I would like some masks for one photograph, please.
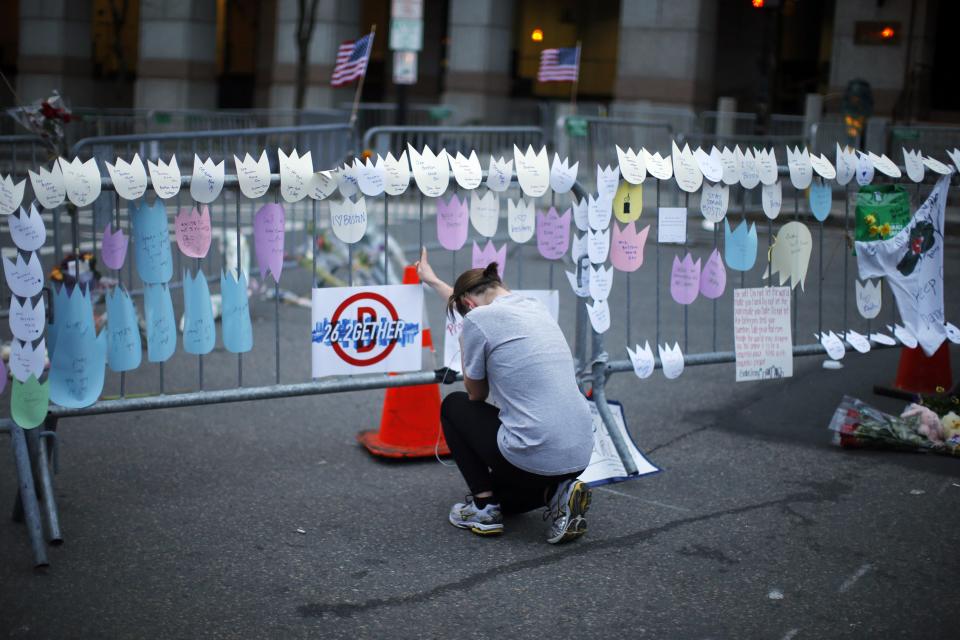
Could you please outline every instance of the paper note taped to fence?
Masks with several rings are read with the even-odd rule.
[[[622,409],[619,403],[609,402],[608,407],[613,415],[615,426],[627,448],[638,471],[637,475],[628,475],[611,437],[607,426],[601,419],[597,408],[594,402],[589,402],[591,412],[594,437],[594,444],[589,464],[578,479],[593,486],[626,480],[657,472],[659,469],[649,462],[638,449],[627,431]]]
[[[792,377],[791,291],[791,287],[762,287],[758,288],[735,289],[734,294],[734,319],[736,370],[736,381],[746,381]]]
[[[421,369],[423,289],[420,285],[392,285],[375,287],[351,287],[312,289],[312,374],[314,378],[332,375],[411,371]]]

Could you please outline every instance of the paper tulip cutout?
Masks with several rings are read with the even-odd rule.
[[[643,263],[645,245],[648,237],[650,226],[646,226],[638,233],[634,222],[630,222],[621,229],[618,225],[613,224],[612,239],[609,254],[611,264],[619,271],[628,272],[636,271]]]
[[[282,149],[278,149],[280,184],[280,194],[286,202],[295,203],[307,196],[314,171],[311,153],[310,150],[300,156],[295,148],[288,157]]]
[[[232,353],[244,353],[250,351],[253,345],[252,332],[252,326],[249,311],[249,304],[246,275],[241,271],[238,281],[234,274],[221,272],[222,317],[221,324],[222,339],[225,349]]]
[[[209,291],[205,274],[199,270],[195,276],[188,271],[184,271],[183,278],[184,316],[183,333],[183,344],[185,352],[196,355],[206,354],[212,351],[216,340],[214,319]]]
[[[263,196],[269,188],[271,180],[271,172],[268,157],[264,149],[256,161],[248,152],[242,161],[234,154],[234,161],[239,187],[244,196],[250,199],[257,199]]]
[[[643,349],[637,344],[633,352],[628,346],[626,348],[635,373],[639,379],[646,379],[654,372],[655,364],[653,353],[648,341],[645,341]]]
[[[19,216],[15,213],[7,218],[11,238],[16,246],[23,251],[34,251],[39,250],[46,240],[46,230],[42,219],[35,206],[31,204],[28,212],[20,207]]]
[[[523,192],[531,198],[537,198],[543,195],[548,187],[550,178],[550,168],[546,148],[542,147],[539,153],[534,152],[531,144],[525,153],[514,144],[514,164],[516,169],[517,179]]]
[[[15,261],[3,256],[4,273],[8,287],[13,294],[25,298],[30,298],[39,293],[43,286],[44,276],[41,265],[36,252],[30,252],[28,260],[24,260],[22,255],[18,252]]]
[[[589,303],[585,303],[587,311],[593,330],[597,333],[601,334],[606,332],[610,326],[610,312],[609,305],[607,300],[597,300],[592,305]]]
[[[732,231],[729,224],[729,220],[725,218],[724,247],[724,257],[729,268],[739,271],[749,271],[755,263],[757,251],[757,234],[755,224],[748,225],[745,220]]]
[[[74,327],[70,326],[63,327],[58,338],[57,347],[52,355],[48,380],[51,400],[62,407],[73,408],[81,408],[94,404],[101,393],[105,376],[107,345],[107,335],[105,330],[96,336],[91,318],[91,326]]]
[[[497,231],[500,214],[500,201],[496,192],[488,190],[483,197],[479,196],[476,191],[472,191],[470,199],[469,218],[472,225],[479,234],[485,237],[493,237]]]
[[[19,340],[12,340],[9,359],[10,372],[14,379],[24,383],[31,377],[39,378],[43,374],[46,358],[45,340],[41,340],[35,348],[31,342],[23,342]],[[6,383],[6,371],[3,371],[4,377],[2,381],[4,386]]]
[[[506,242],[501,248],[497,249],[491,240],[488,240],[482,251],[475,241],[473,244],[472,259],[472,268],[485,268],[494,261],[498,266],[497,272],[502,280],[504,274],[507,248]]]
[[[498,160],[491,156],[489,166],[486,184],[488,188],[496,192],[502,192],[509,188],[512,181],[513,171],[513,160],[506,160],[502,157]]]
[[[779,283],[782,287],[790,279],[792,288],[799,284],[803,290],[812,248],[812,239],[809,229],[800,222],[793,221],[784,225],[779,231],[770,252],[770,266],[764,275],[765,279],[771,277],[771,272],[780,274]]]
[[[709,299],[716,299],[722,296],[724,292],[726,284],[726,271],[723,262],[717,249],[714,249],[704,265],[700,275],[699,286],[700,294]]]
[[[285,212],[282,206],[271,202],[261,207],[254,217],[254,237],[255,251],[261,278],[265,278],[267,273],[271,274],[276,283],[278,283],[282,272],[284,252],[285,230]]]
[[[197,209],[182,208],[176,217],[174,225],[176,241],[181,252],[186,256],[192,258],[205,258],[210,248],[212,236],[212,229],[208,205],[203,205],[198,213]]]
[[[15,379],[12,385],[11,394],[11,417],[18,426],[25,429],[31,429],[43,424],[48,413],[49,401],[49,380],[41,384],[35,377],[31,376],[26,382],[21,382]]]
[[[671,275],[671,284],[670,288],[672,297],[677,303],[685,305],[691,304],[696,298],[699,292],[701,260],[693,261],[691,254],[687,253],[682,262],[676,255],[674,257]]]
[[[95,201],[101,192],[101,176],[98,169],[96,159],[92,158],[83,163],[77,157],[70,163],[63,158],[59,158],[60,166],[63,176],[66,193],[69,200],[78,207],[84,207]]]
[[[65,185],[61,168],[59,162],[55,161],[49,171],[41,166],[38,173],[28,170],[35,197],[45,209],[52,209],[62,204],[66,196]],[[5,188],[1,185],[0,192]]]
[[[535,229],[535,214],[533,202],[519,198],[515,205],[512,199],[508,199],[508,216],[507,220],[509,237],[513,241],[520,244],[525,243],[533,236]]]
[[[469,216],[466,199],[462,201],[454,193],[446,203],[441,198],[436,201],[437,213],[436,218],[438,242],[447,250],[456,251],[463,247],[468,236]]]
[[[172,155],[169,163],[164,163],[162,159],[158,159],[158,163],[156,165],[148,159],[147,164],[153,189],[156,195],[162,199],[169,199],[177,195],[180,191],[182,179],[181,173],[176,160],[176,155]]]
[[[741,172],[742,155],[737,147],[735,151],[729,149],[725,146],[721,153],[721,162],[723,169],[722,182],[727,185],[739,184],[741,176]]]
[[[856,280],[855,288],[857,308],[862,317],[869,320],[875,318],[879,315],[882,305],[882,296],[881,281],[874,282],[870,280],[866,280],[863,284]]]
[[[166,212],[163,202],[159,199],[149,206],[145,200],[131,202],[129,208],[133,227],[132,231],[137,272],[143,282],[154,284],[169,282],[172,277],[173,265]]]
[[[448,155],[450,166],[453,171],[455,180],[460,187],[466,190],[471,190],[475,189],[480,185],[482,178],[482,169],[479,160],[475,151],[472,151],[469,157],[464,156],[458,151],[454,157]]]
[[[146,329],[148,362],[163,362],[169,359],[175,351],[177,340],[175,319],[169,285],[164,284],[147,284],[144,288],[144,313]]]
[[[9,320],[10,329],[14,337],[20,340],[31,342],[42,335],[46,325],[45,314],[45,305],[43,297],[38,298],[35,304],[31,302],[31,298],[25,298],[22,304],[16,296],[12,296],[10,301]]]
[[[107,318],[107,364],[113,372],[121,372],[135,369],[140,366],[142,357],[142,346],[137,314],[133,303],[127,291],[120,286],[116,286],[106,294]]]
[[[147,179],[146,170],[138,154],[135,154],[130,163],[118,157],[115,166],[107,162],[105,163],[116,193],[125,200],[135,200],[143,196],[147,187]]]
[[[225,177],[224,168],[224,160],[216,164],[208,157],[203,163],[195,153],[192,180],[191,178],[190,191],[191,197],[198,202],[208,204],[218,197],[223,187]]]
[[[568,208],[562,215],[558,215],[556,209],[551,207],[546,213],[537,212],[536,221],[537,246],[540,253],[545,259],[554,260],[561,259],[567,251],[569,245],[570,225],[572,213]]]
[[[404,151],[396,160],[389,151],[383,163],[384,175],[384,191],[387,195],[396,196],[401,195],[408,189],[410,178],[410,170],[406,152]]]
[[[579,162],[574,163],[572,166],[568,165],[568,159],[565,158],[561,161],[558,154],[555,154],[551,167],[550,180],[550,185],[554,192],[558,194],[562,194],[568,192],[572,187],[577,177]]]
[[[674,379],[678,377],[682,374],[684,367],[684,357],[677,342],[672,348],[667,344],[663,346],[658,345],[658,350],[661,363],[661,367],[665,377],[668,379]]]
[[[353,244],[362,239],[365,234],[368,222],[365,197],[361,197],[355,202],[348,198],[339,201],[335,199],[330,201],[331,227],[335,235],[342,241],[348,244]]]
[[[423,194],[429,197],[437,197],[443,194],[449,183],[449,165],[445,151],[441,149],[437,154],[433,153],[428,146],[424,147],[422,153],[418,153],[412,146],[408,144],[408,151],[413,174],[416,184]]]
[[[809,190],[809,202],[811,210],[814,216],[818,221],[823,222],[830,214],[832,203],[832,191],[829,185],[820,182],[812,184]]]

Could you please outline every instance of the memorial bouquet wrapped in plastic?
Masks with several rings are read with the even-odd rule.
[[[856,398],[844,396],[829,425],[834,434],[833,443],[845,448],[883,448],[914,451],[923,451],[960,456],[960,418],[949,400],[934,400],[928,403],[923,399],[924,404],[910,404],[900,416],[887,414]]]
[[[65,125],[72,121],[73,115],[62,96],[55,90],[47,99],[37,101],[30,105],[13,108],[8,110],[8,114],[22,126],[33,134],[39,137],[48,146],[53,158],[66,153],[65,140]]]

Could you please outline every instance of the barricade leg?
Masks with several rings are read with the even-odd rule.
[[[49,565],[43,535],[41,517],[35,490],[28,449],[23,429],[14,424],[10,424],[10,435],[18,481],[18,489],[25,522],[33,553],[35,567],[44,567]]]
[[[593,339],[592,386],[592,398],[597,408],[600,418],[606,426],[611,439],[628,475],[639,473],[632,455],[617,426],[613,415],[608,406],[605,393],[606,371],[608,356],[604,349],[602,334],[591,331]]]
[[[32,456],[34,470],[39,486],[44,509],[43,513],[45,520],[48,543],[56,546],[63,543],[54,491],[52,476],[50,471],[51,459],[47,442],[47,435],[53,435],[52,431],[38,434],[37,440],[36,454]]]

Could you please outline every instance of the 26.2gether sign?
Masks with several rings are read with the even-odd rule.
[[[376,287],[347,287],[314,289],[312,296],[312,376],[316,378],[333,375],[384,372],[414,371],[421,369],[423,291],[420,285],[392,285]]]

